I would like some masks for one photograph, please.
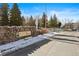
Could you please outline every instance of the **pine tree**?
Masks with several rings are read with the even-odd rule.
[[[58,28],[60,28],[62,24],[61,23],[60,21],[58,24]]]
[[[49,21],[49,27],[53,27],[53,20],[52,15]]]
[[[17,3],[14,3],[10,13],[11,13],[10,21],[10,25],[13,26],[21,26],[23,22],[22,23],[21,13],[18,7]]]
[[[23,15],[22,17],[21,17],[23,21],[22,20],[24,27],[26,25],[26,21]]]
[[[57,19],[58,20],[55,14],[54,14],[53,18],[52,15],[49,21],[49,27],[53,27],[53,28],[58,26],[57,22],[58,23]]]
[[[1,19],[1,23],[0,21],[1,25],[1,26],[5,26],[9,25],[8,14],[8,4],[6,3],[2,3],[1,12],[2,12]]]
[[[39,18],[38,21],[38,29],[40,29],[41,25],[41,18]]]
[[[29,18],[29,24],[28,22],[29,26],[35,26],[35,21],[32,16]]]
[[[47,16],[44,11],[41,21],[41,27],[47,27]]]
[[[0,27],[1,25],[1,21],[2,19],[1,20],[2,14],[1,8],[2,6],[0,3]]]
[[[55,14],[54,13],[53,20],[53,27],[57,27],[57,18]]]

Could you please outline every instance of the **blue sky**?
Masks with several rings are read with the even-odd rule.
[[[52,17],[55,13],[56,14],[59,20],[63,22],[64,22],[64,19],[68,20],[69,18],[70,20],[73,19],[73,21],[78,21],[79,19],[79,3],[18,3],[19,8],[23,16],[26,16],[24,17],[32,15],[34,16],[38,15],[36,16],[41,16],[43,12],[47,12],[46,13],[48,16],[49,19],[52,14]],[[12,6],[12,4],[9,4],[10,9]]]

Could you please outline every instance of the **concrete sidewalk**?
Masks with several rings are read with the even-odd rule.
[[[52,41],[42,46],[31,54],[28,55],[30,56],[79,56],[79,45],[69,43],[62,41],[55,40],[53,39]]]
[[[78,37],[79,39],[79,32],[74,31],[70,32],[68,31],[65,31],[57,33],[57,35],[69,36],[74,37]]]
[[[78,36],[79,36],[78,33],[79,35],[79,33],[78,31],[76,35],[75,33],[77,32],[62,32],[58,33],[53,37],[49,40],[53,40],[52,41],[42,46],[38,49],[35,51],[34,52],[34,53],[28,55],[31,56],[79,56],[79,38],[75,36]]]
[[[63,36],[55,36],[52,38],[62,40],[66,40],[70,41],[79,42],[79,38],[75,37]]]

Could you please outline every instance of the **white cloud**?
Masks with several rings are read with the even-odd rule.
[[[52,17],[55,13],[56,15],[60,20],[60,21],[64,22],[61,20],[66,19],[71,19],[69,20],[73,19],[73,21],[78,21],[79,19],[79,10],[77,9],[67,9],[60,11],[52,10],[48,12],[48,16],[49,18],[52,14]]]
[[[64,23],[64,19],[68,19],[66,20],[71,19],[69,20],[73,19],[74,23],[75,22],[79,20],[79,10],[77,9],[68,8],[68,9],[57,10],[55,9],[56,10],[51,10],[47,11],[48,19],[49,19],[52,14],[52,17],[55,13],[56,15],[61,22],[62,20],[62,23]],[[40,9],[41,8],[35,7],[32,8],[37,11],[34,12],[36,13],[31,12],[30,14],[29,10],[25,11],[26,10],[22,10],[22,15],[27,16],[33,15],[34,16],[42,16],[43,10],[41,12]]]

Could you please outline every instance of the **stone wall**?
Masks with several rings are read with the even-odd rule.
[[[19,38],[19,34],[17,33],[27,31],[31,31],[31,35],[34,35],[36,29],[35,28],[35,27],[30,26],[32,27],[22,26],[0,26],[0,43],[6,43],[11,42],[19,39],[16,38]]]

